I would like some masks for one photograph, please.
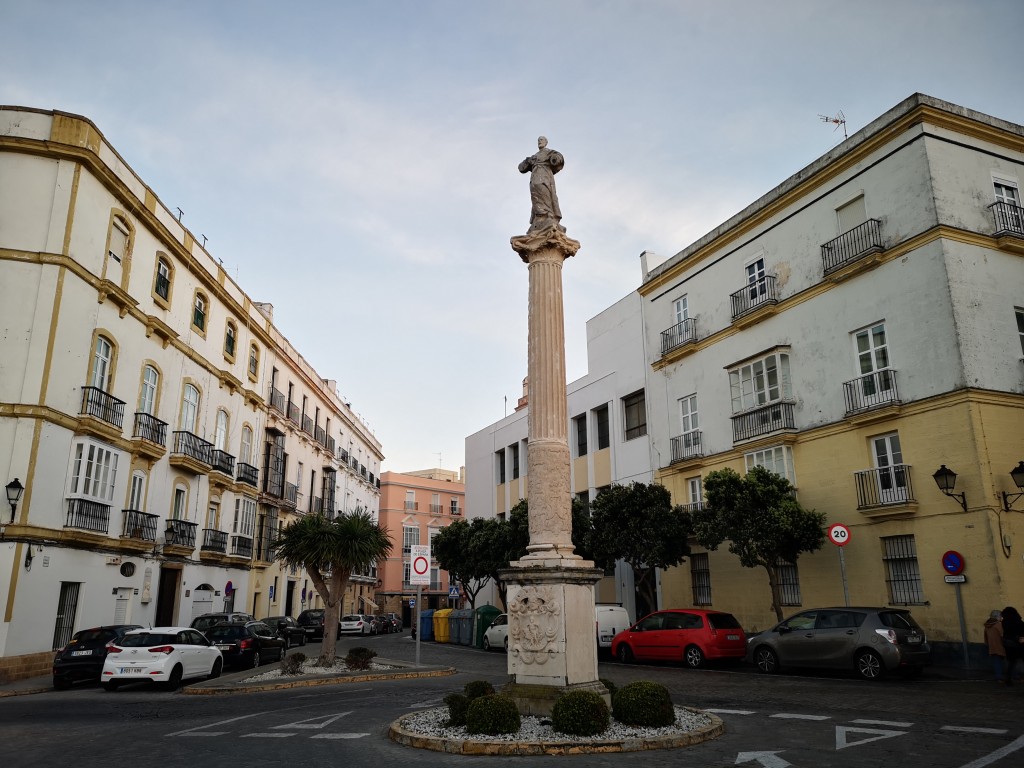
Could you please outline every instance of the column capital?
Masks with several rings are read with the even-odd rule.
[[[555,251],[561,254],[563,259],[574,256],[580,247],[580,242],[568,237],[565,233],[555,227],[551,227],[536,233],[513,237],[510,239],[512,249],[519,253],[524,262],[530,263],[532,256],[548,251]]]

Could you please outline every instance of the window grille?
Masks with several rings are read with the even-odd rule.
[[[924,598],[916,549],[915,539],[913,534],[889,537],[882,537],[883,551],[883,559],[886,569],[889,599],[892,604],[919,604],[924,602]]]
[[[693,604],[696,606],[712,604],[711,580],[708,553],[694,553],[690,555],[691,571],[691,580],[693,592]]]

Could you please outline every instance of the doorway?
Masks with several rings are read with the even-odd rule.
[[[155,621],[157,626],[173,626],[175,622],[181,573],[178,569],[161,567],[159,582]]]

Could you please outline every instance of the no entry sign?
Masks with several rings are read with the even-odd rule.
[[[430,586],[430,545],[411,545],[410,550],[410,585]]]

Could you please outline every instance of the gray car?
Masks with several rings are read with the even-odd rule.
[[[788,618],[774,627],[748,639],[748,657],[762,673],[774,673],[785,667],[855,670],[860,677],[869,680],[880,679],[886,672],[899,671],[906,677],[917,676],[929,661],[930,649],[925,633],[914,620],[909,610],[896,608],[855,607],[851,608],[835,607],[807,610]]]

